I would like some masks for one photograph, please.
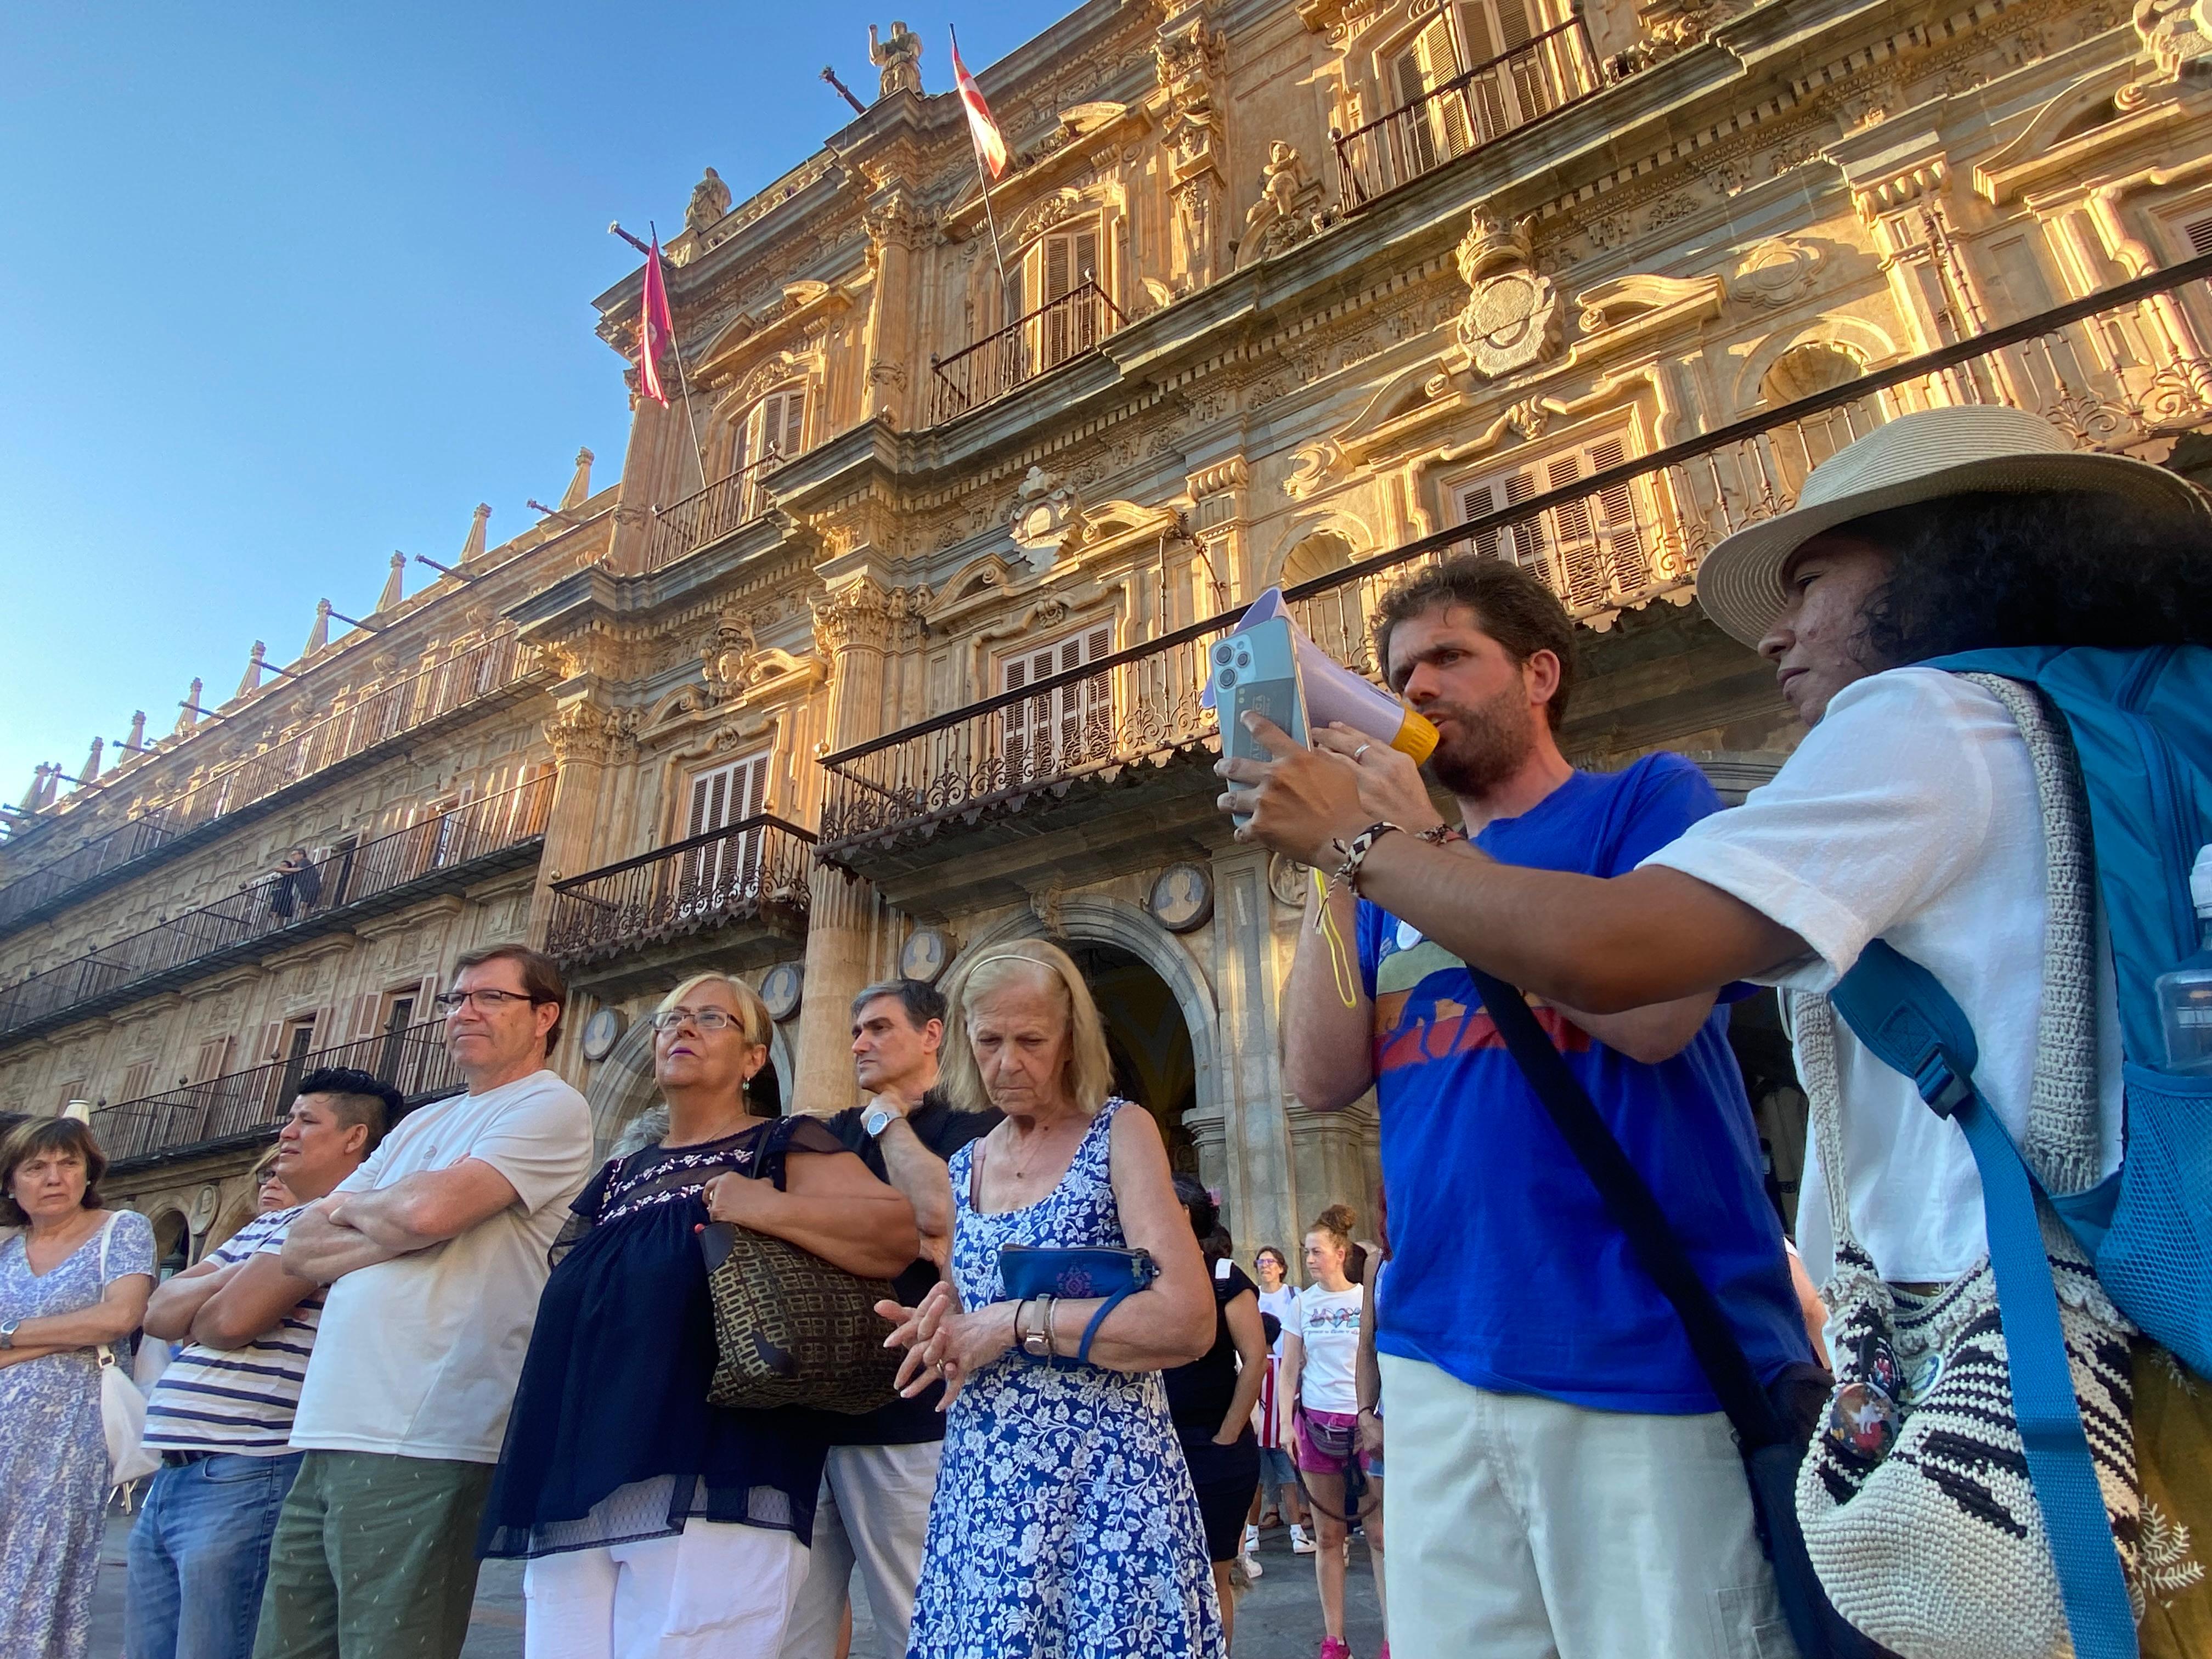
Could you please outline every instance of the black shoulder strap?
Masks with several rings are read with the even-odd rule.
[[[1516,988],[1473,969],[1468,969],[1505,1045],[1543,1107],[1583,1168],[1613,1220],[1626,1237],[1633,1253],[1680,1317],[1695,1357],[1747,1452],[1793,1438],[1762,1387],[1711,1289],[1700,1279],[1659,1205]]]

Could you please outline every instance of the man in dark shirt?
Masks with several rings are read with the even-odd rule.
[[[856,1561],[860,1568],[884,1659],[905,1659],[910,1618],[942,1446],[941,1386],[908,1401],[897,1401],[865,1416],[820,1415],[830,1448],[817,1507],[807,1577],[787,1629],[781,1659],[833,1659]],[[858,1086],[872,1098],[826,1121],[841,1141],[913,1203],[925,1253],[896,1280],[896,1295],[908,1307],[919,1303],[949,1261],[955,1210],[945,1163],[957,1149],[989,1132],[1000,1114],[957,1111],[936,1090],[947,1006],[941,994],[922,981],[902,978],[870,986],[852,1003],[854,1052]]]

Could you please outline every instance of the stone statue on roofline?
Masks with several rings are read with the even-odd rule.
[[[902,21],[894,21],[888,38],[879,38],[878,26],[869,25],[870,61],[880,68],[879,96],[886,99],[902,90],[921,94],[923,90],[918,64],[923,50],[921,40]]]
[[[702,180],[695,186],[685,215],[686,228],[694,231],[702,230],[715,223],[729,211],[732,203],[732,192],[713,166],[706,168]]]

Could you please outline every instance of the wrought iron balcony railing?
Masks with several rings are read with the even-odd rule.
[[[769,503],[764,483],[767,477],[783,464],[783,458],[772,447],[760,459],[669,506],[655,509],[647,543],[645,570],[651,572],[720,539],[763,514]]]
[[[1656,452],[1585,471],[1596,446],[1504,470],[1492,492],[1495,508],[1404,546],[1288,589],[1291,611],[1318,645],[1364,674],[1380,678],[1369,640],[1379,598],[1420,566],[1466,552],[1513,560],[1540,574],[1577,618],[1601,629],[1620,611],[1668,594],[1686,602],[1700,557],[1723,535],[1789,508],[1810,468],[1845,444],[1899,413],[1947,404],[2002,404],[2043,413],[2083,449],[2124,450],[2212,424],[2212,358],[2201,343],[2212,330],[2212,254],[1854,380]],[[1199,702],[1211,647],[1237,623],[1227,611],[1088,664],[829,756],[819,854],[849,867],[869,848],[888,849],[1120,776],[1132,768],[1218,753],[1215,714]]]
[[[929,423],[936,426],[1000,397],[1055,367],[1093,349],[1127,320],[1108,296],[1087,274],[1080,285],[940,362],[933,357],[933,391]]]
[[[772,816],[757,816],[554,884],[546,949],[565,966],[574,967],[748,920],[802,933],[810,902],[811,832]]]
[[[115,1164],[189,1150],[204,1150],[235,1140],[272,1134],[288,1115],[301,1079],[324,1066],[365,1070],[399,1090],[410,1108],[461,1091],[466,1084],[446,1051],[443,1019],[432,1019],[373,1034],[366,1037],[94,1110],[90,1126],[107,1157]]]
[[[5,934],[94,890],[127,877],[133,865],[227,817],[266,801],[288,787],[475,703],[495,699],[528,678],[527,659],[512,634],[501,634],[362,696],[282,740],[204,779],[167,801],[159,802],[0,889],[0,934]]]
[[[1577,15],[1406,102],[1401,107],[1348,133],[1335,136],[1342,199],[1347,210],[1448,164],[1502,137],[1600,91],[1603,82],[1583,21]]]
[[[307,935],[329,930],[350,918],[394,907],[424,891],[459,885],[531,852],[542,838],[553,793],[554,776],[549,769],[516,787],[424,817],[408,827],[255,878],[230,900],[191,910],[0,990],[0,1039],[14,1040],[121,1003],[260,951],[278,934]]]

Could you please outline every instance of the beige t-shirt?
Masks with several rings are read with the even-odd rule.
[[[374,1452],[428,1459],[495,1463],[548,1269],[548,1249],[593,1164],[590,1111],[582,1096],[548,1069],[505,1085],[425,1106],[404,1119],[337,1193],[377,1190],[418,1171],[442,1170],[471,1157],[492,1165],[514,1186],[520,1202],[447,1242],[344,1275],[331,1286],[292,1431],[293,1448]]]

